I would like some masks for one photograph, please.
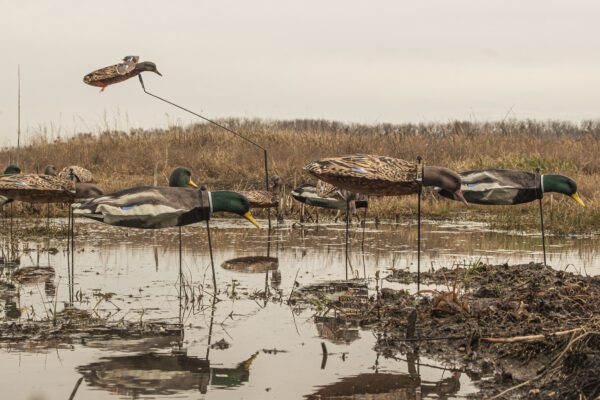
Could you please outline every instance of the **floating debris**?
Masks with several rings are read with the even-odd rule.
[[[242,257],[233,259],[226,261],[221,265],[224,269],[238,272],[251,273],[261,273],[278,269],[278,259],[274,257],[258,256],[249,256],[247,257]]]
[[[24,267],[20,268],[13,272],[12,276],[15,281],[22,284],[32,284],[45,282],[53,280],[55,275],[55,271],[53,267],[49,266],[42,267],[38,266],[33,266],[29,267]]]

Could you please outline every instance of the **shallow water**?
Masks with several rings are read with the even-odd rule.
[[[280,225],[269,238],[266,229],[257,230],[243,221],[219,220],[211,221],[214,255],[220,299],[212,308],[212,281],[205,225],[183,228],[183,271],[196,296],[204,297],[186,309],[183,349],[177,349],[178,336],[139,340],[90,341],[79,344],[33,349],[15,345],[3,347],[0,368],[2,399],[67,399],[81,377],[75,399],[158,398],[210,398],[281,399],[341,395],[348,396],[370,383],[369,393],[391,393],[388,398],[460,398],[477,390],[468,375],[424,357],[403,356],[399,359],[386,359],[373,350],[376,339],[370,331],[354,327],[337,327],[314,320],[311,310],[293,310],[285,304],[296,277],[300,285],[345,278],[344,224],[296,227]],[[115,320],[149,321],[159,319],[178,323],[178,229],[156,232],[124,229],[78,220],[76,240],[74,306],[91,310]],[[487,231],[482,224],[424,224],[422,269],[482,261],[492,263],[520,263],[543,260],[540,237]],[[17,285],[17,292],[0,293],[3,319],[44,319],[56,296],[59,311],[69,299],[66,241],[42,238],[22,243],[21,267],[36,265],[55,267],[55,275],[50,281]],[[389,268],[416,268],[416,228],[412,225],[368,224],[364,233],[364,253],[362,247],[363,229],[352,227],[349,276],[373,278],[377,270],[384,274]],[[600,255],[594,238],[548,238],[548,265],[589,274],[600,274]],[[240,256],[267,256],[279,258],[276,272],[247,273],[220,267],[223,262]],[[278,301],[251,299],[266,286]],[[41,249],[56,246],[60,251],[53,255]],[[324,359],[321,343],[325,344],[329,355]],[[112,292],[109,302],[100,297]]]

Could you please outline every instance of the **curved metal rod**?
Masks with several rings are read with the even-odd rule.
[[[268,152],[266,148],[257,143],[250,139],[227,127],[188,109],[163,98],[152,93],[147,91],[144,84],[143,79],[141,74],[139,74],[138,77],[144,93],[189,113],[210,123],[229,132],[243,140],[263,150],[264,160],[265,184],[266,191],[269,191],[268,159]],[[269,208],[268,210],[268,224],[270,230],[271,228],[271,213]]]

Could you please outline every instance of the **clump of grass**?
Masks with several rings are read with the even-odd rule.
[[[576,180],[587,206],[584,210],[564,196],[553,195],[544,200],[549,214],[547,225],[549,230],[559,233],[587,233],[600,231],[600,122],[588,121],[578,124],[554,121],[513,120],[498,122],[461,122],[410,124],[351,124],[320,120],[267,121],[262,120],[225,119],[219,122],[246,135],[269,149],[270,173],[282,177],[286,185],[286,193],[304,181],[315,181],[302,171],[302,166],[311,160],[323,157],[355,153],[378,154],[413,160],[420,154],[428,165],[442,165],[459,171],[480,168],[509,168],[531,170],[540,167],[543,173],[563,173]],[[21,150],[19,162],[24,171],[41,172],[47,163],[61,167],[74,164],[84,166],[93,171],[99,184],[109,191],[137,185],[152,185],[156,174],[158,184],[164,184],[171,169],[178,165],[190,166],[196,179],[212,189],[231,189],[262,188],[264,184],[262,152],[224,131],[207,124],[196,124],[185,127],[173,126],[168,129],[88,132],[69,137],[50,140],[44,132],[36,133]],[[473,207],[467,210],[460,203],[445,201],[428,192],[423,209],[428,218],[464,218],[490,221],[496,228],[525,229],[537,227],[537,207],[533,204],[511,207]],[[379,198],[372,201],[369,214],[382,219],[393,218],[397,215],[414,215],[417,200],[412,196],[401,198]],[[0,150],[0,158],[6,162],[14,158],[15,148]],[[35,213],[23,207],[23,214]]]

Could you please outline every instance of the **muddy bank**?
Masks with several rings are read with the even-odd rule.
[[[134,339],[157,337],[172,337],[175,345],[182,328],[178,325],[159,321],[141,322],[133,322],[124,320],[112,321],[102,318],[94,317],[89,311],[73,308],[68,308],[57,313],[53,318],[39,321],[0,322],[0,346],[16,347],[29,349],[61,346],[85,343],[90,340]]]
[[[421,291],[416,295],[405,290],[379,289],[390,284],[378,280],[374,294],[366,295],[366,282],[353,281],[346,283],[338,282],[305,287],[295,293],[293,302],[306,304],[318,310],[318,317],[331,316],[371,328],[377,336],[377,350],[387,357],[404,358],[420,354],[443,362],[475,379],[482,391],[478,396],[499,396],[505,398],[530,396],[542,398],[597,398],[600,394],[600,278],[583,276],[563,271],[557,271],[539,264],[509,265],[488,265],[477,263],[466,268],[442,269],[421,274]],[[384,279],[389,282],[411,283],[416,281],[416,273],[396,270]]]

